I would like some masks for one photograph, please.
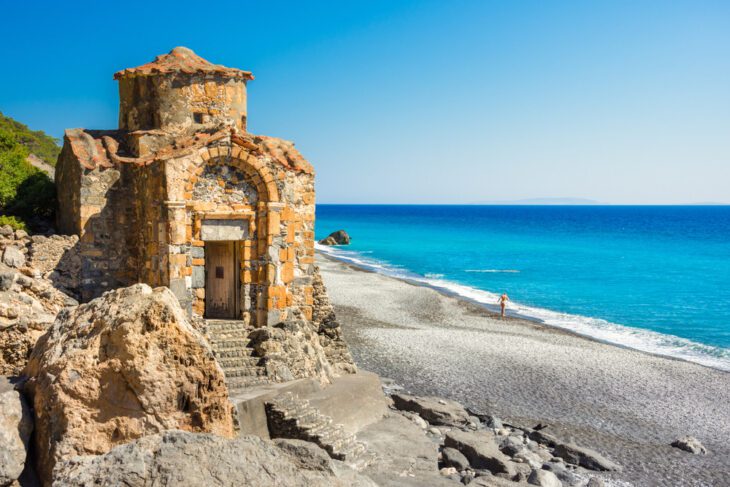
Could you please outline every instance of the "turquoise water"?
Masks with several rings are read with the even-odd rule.
[[[476,206],[317,205],[316,238],[320,239],[336,229],[346,229],[353,239],[351,246],[323,249],[335,256],[389,275],[405,277],[470,298],[491,307],[496,303],[496,293],[507,292],[511,299],[510,312],[613,343],[651,352],[679,357],[730,371],[730,206]]]

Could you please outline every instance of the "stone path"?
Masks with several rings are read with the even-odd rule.
[[[253,350],[248,347],[250,329],[240,320],[212,320],[208,319],[206,323],[208,337],[216,357],[224,372],[231,397],[242,389],[269,383],[266,374],[265,368],[259,365],[260,358],[253,355]]]

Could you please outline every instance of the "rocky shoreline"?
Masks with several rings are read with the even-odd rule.
[[[501,320],[477,305],[436,291],[368,271],[319,255],[318,262],[333,305],[357,365],[392,379],[412,394],[437,396],[457,400],[473,411],[484,411],[502,418],[503,422],[523,432],[541,424],[551,426],[539,432],[589,447],[623,467],[621,471],[605,472],[600,475],[609,485],[673,485],[705,486],[724,485],[730,466],[730,450],[725,439],[730,430],[730,374],[684,361],[674,360],[613,346],[520,319]],[[685,434],[698,438],[709,453],[691,454],[693,440],[677,442]],[[684,451],[671,443],[685,443]]]

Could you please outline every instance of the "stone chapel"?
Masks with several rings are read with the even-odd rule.
[[[179,47],[147,64],[117,72],[120,100],[118,130],[67,129],[57,168],[59,200],[58,225],[61,232],[80,236],[79,250],[83,263],[80,294],[85,302],[107,290],[140,282],[170,288],[190,314],[205,318],[239,319],[256,327],[296,317],[313,319],[314,210],[314,170],[289,141],[247,133],[247,82],[255,78],[250,72],[209,63],[187,48]]]

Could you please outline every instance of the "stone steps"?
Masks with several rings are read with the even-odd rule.
[[[249,340],[248,335],[252,329],[247,327],[243,321],[235,320],[206,320],[206,327],[207,335],[215,356],[225,375],[226,381],[231,395],[244,389],[269,383],[264,367],[259,366],[260,358],[253,356],[253,350],[248,347]]]
[[[340,424],[333,424],[332,418],[322,414],[316,409],[310,406],[308,401],[300,398],[293,393],[289,392],[270,400],[266,405],[269,428],[272,437],[276,437],[300,439],[316,443],[325,450],[333,458],[345,461],[353,461],[365,452],[365,445],[357,441],[354,435],[348,434]]]

